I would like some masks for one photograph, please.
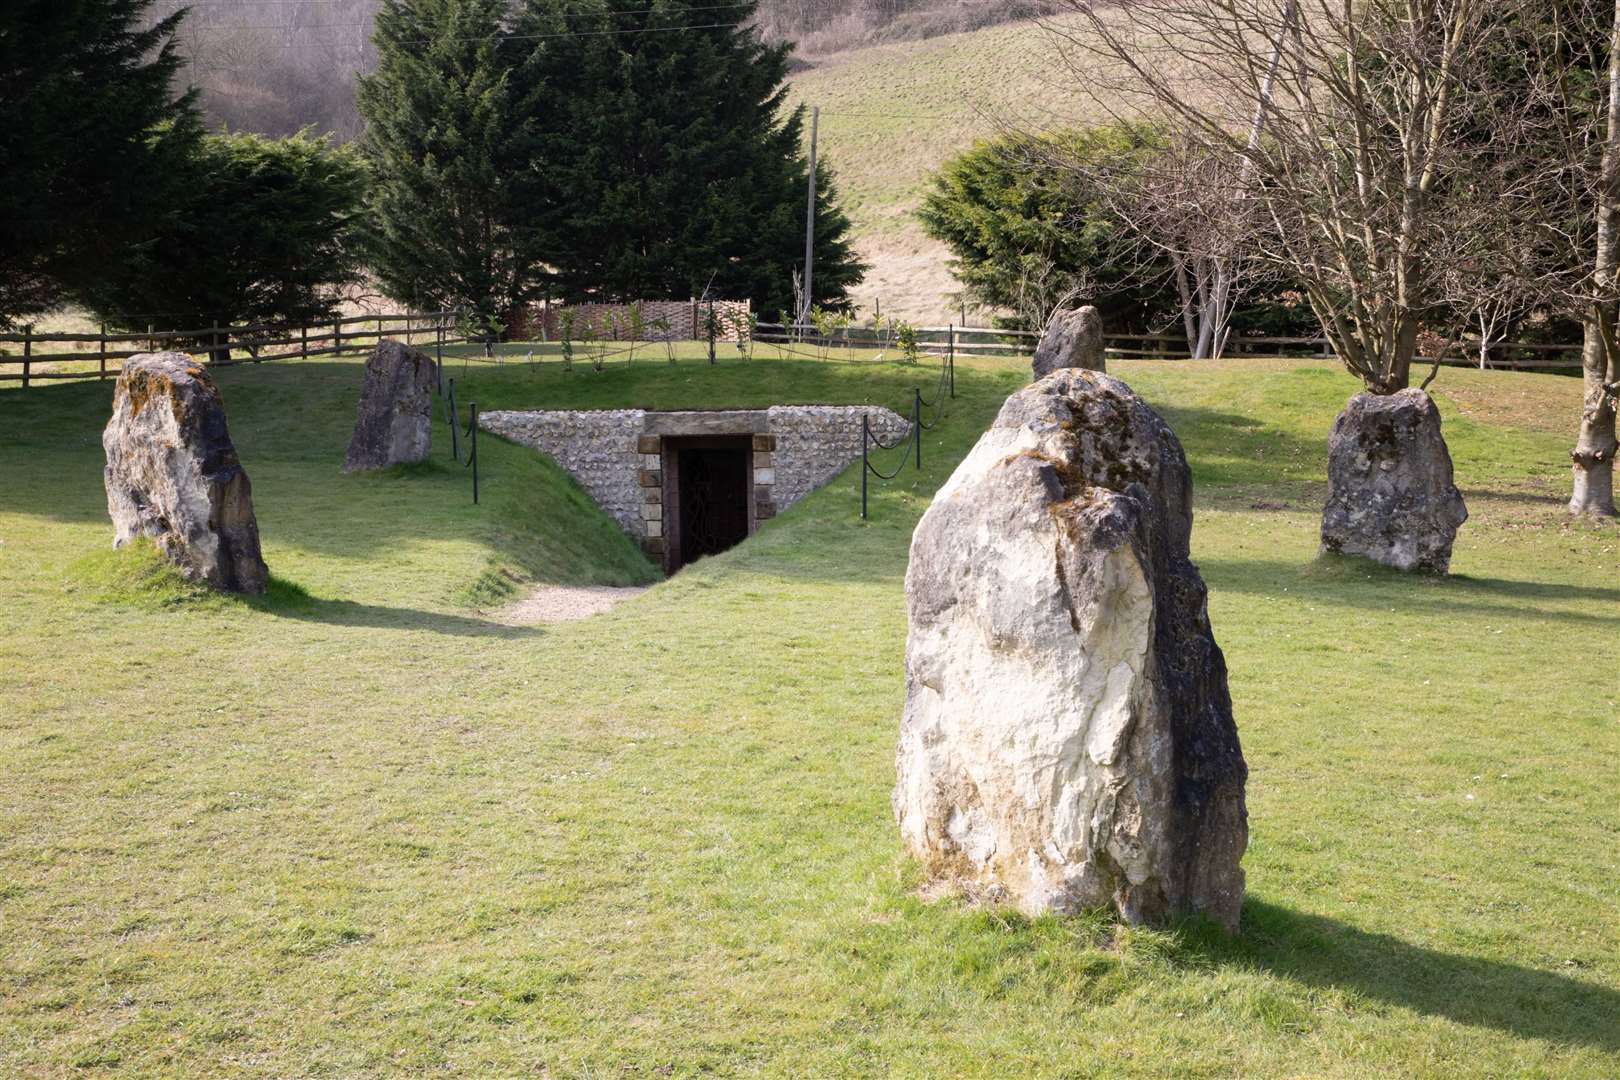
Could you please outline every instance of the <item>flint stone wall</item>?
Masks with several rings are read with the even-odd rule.
[[[861,456],[862,416],[869,417],[873,435],[889,443],[908,432],[909,422],[887,408],[863,406],[778,406],[762,410],[660,412],[641,410],[595,411],[495,411],[479,414],[482,429],[547,454],[575,478],[593,499],[635,539],[653,544],[650,555],[662,549],[661,438],[694,435],[752,435],[756,514],[761,520],[793,504],[830,481]]]
[[[873,434],[888,444],[908,431],[909,422],[888,409],[850,406],[780,407],[768,409],[768,433],[776,437],[775,488],[778,509],[786,508],[832,480],[861,454],[862,416],[869,416]]]
[[[643,536],[642,493],[638,478],[642,455],[637,450],[638,437],[645,431],[645,410],[616,410],[612,411],[490,411],[479,415],[479,426],[486,431],[547,454],[578,481],[604,511],[634,537]]]

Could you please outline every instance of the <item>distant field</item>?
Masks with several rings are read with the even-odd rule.
[[[958,289],[947,267],[948,252],[925,236],[914,216],[932,172],[945,160],[1009,123],[1038,127],[1057,126],[1084,114],[1084,99],[1076,95],[1053,55],[1047,32],[1033,22],[1024,22],[922,41],[877,46],[821,57],[814,68],[792,77],[793,101],[822,107],[820,153],[834,167],[846,206],[855,222],[859,249],[875,267],[857,294],[866,317],[880,298],[884,312],[923,322],[946,321],[955,309],[948,297]]]

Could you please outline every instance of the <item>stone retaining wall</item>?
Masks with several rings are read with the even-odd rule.
[[[641,410],[612,411],[546,411],[526,412],[492,411],[479,414],[479,426],[484,430],[547,454],[576,479],[601,508],[637,539],[643,538],[642,491],[637,477],[641,461],[636,442],[643,431],[646,413]]]
[[[754,488],[750,493],[750,534],[764,521],[833,479],[862,454],[862,416],[869,418],[873,435],[889,443],[908,432],[909,422],[886,408],[863,406],[778,406],[763,410],[650,412],[643,410],[597,411],[493,411],[479,414],[482,429],[552,456],[654,559],[662,559],[669,569],[678,556],[664,533],[671,516],[664,505],[674,500],[669,456],[681,438],[747,435]]]

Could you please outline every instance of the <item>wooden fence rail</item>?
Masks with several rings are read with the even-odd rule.
[[[326,351],[341,356],[347,343],[376,342],[393,335],[414,346],[420,337],[442,352],[443,346],[469,340],[459,332],[456,312],[405,313],[342,317],[319,325],[262,324],[168,331],[107,331],[105,325],[96,333],[35,333],[27,326],[22,333],[0,333],[0,381],[20,381],[25,389],[34,381],[65,379],[105,379],[117,372],[108,363],[152,351],[168,343],[183,343],[192,354],[212,354],[232,349],[248,352],[244,358],[209,362],[210,368],[312,356]],[[69,371],[37,370],[42,365],[95,362],[96,367]],[[37,344],[78,344],[77,350],[40,352]],[[21,355],[11,355],[2,348],[7,344],[22,344]],[[124,349],[108,349],[110,344],[126,344]],[[283,350],[265,354],[266,348]],[[135,342],[143,347],[126,347]]]

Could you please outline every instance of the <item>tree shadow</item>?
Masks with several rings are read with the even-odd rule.
[[[1215,962],[1248,964],[1308,985],[1351,991],[1402,1008],[1470,1026],[1496,1029],[1524,1038],[1620,1053],[1620,991],[1563,975],[1499,961],[1451,954],[1405,942],[1390,935],[1362,930],[1343,921],[1302,913],[1251,898],[1244,905],[1242,935],[1230,937],[1211,925],[1193,927],[1188,941],[1194,951]]]
[[[1568,504],[1568,497],[1554,494],[1543,494],[1524,491],[1501,491],[1475,488],[1462,490],[1465,503],[1471,503],[1476,500],[1483,502],[1505,502],[1547,507],[1565,512]]]
[[[1620,600],[1620,588],[1615,588],[1458,575],[1436,576],[1404,574],[1365,559],[1321,554],[1314,562],[1301,565],[1239,559],[1201,558],[1196,561],[1213,590],[1274,597],[1280,578],[1313,601],[1360,609],[1387,611],[1392,605],[1407,613],[1447,616],[1462,610],[1516,620],[1531,618],[1615,628],[1620,625],[1620,606],[1610,615],[1541,606],[1553,602],[1614,603]],[[1392,604],[1389,587],[1400,589],[1399,601]]]

